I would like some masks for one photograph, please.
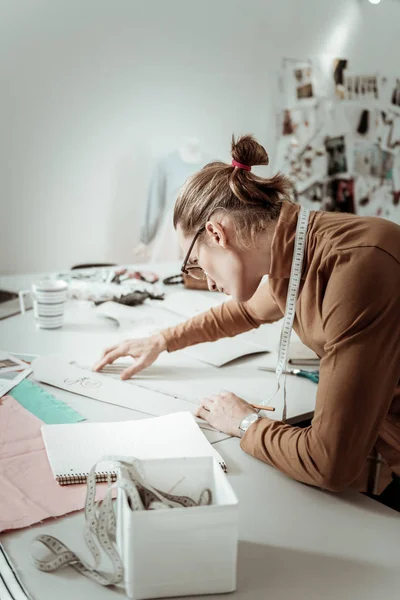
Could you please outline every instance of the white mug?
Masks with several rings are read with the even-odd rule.
[[[44,280],[37,283],[33,283],[30,290],[24,290],[19,292],[19,297],[21,313],[24,314],[25,310],[24,296],[28,294],[32,297],[33,303],[34,316],[39,327],[43,329],[52,329],[62,327],[64,320],[65,303],[67,298],[67,293],[68,285],[65,281],[59,280]]]

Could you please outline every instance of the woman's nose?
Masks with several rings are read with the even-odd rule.
[[[207,275],[207,282],[209,291],[216,291],[217,289],[216,283],[212,280],[208,274]]]

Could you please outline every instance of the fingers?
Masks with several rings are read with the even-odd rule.
[[[207,410],[201,406],[200,406],[196,409],[195,416],[202,418],[206,421],[208,421],[210,416],[210,412],[211,411]]]
[[[118,343],[114,345],[109,347],[104,350],[101,357],[101,360],[92,367],[93,371],[97,371],[101,369],[100,365],[101,365],[104,359],[107,355],[118,347]]]
[[[120,346],[105,355],[101,361],[94,367],[94,371],[99,371],[104,368],[107,364],[111,364],[112,363],[118,358],[122,356],[126,356],[126,351],[124,346]]]
[[[195,412],[195,416],[199,417],[207,421],[209,421],[210,417],[210,411],[214,402],[212,398],[204,398]]]
[[[143,359],[140,359],[135,362],[136,363],[124,371],[121,375],[121,380],[125,380],[129,379],[149,365],[147,361]]]
[[[211,397],[207,398],[205,398],[200,402],[200,406],[207,410],[209,412],[214,402],[213,398]]]
[[[105,349],[102,354],[102,358],[103,358],[108,354],[117,348],[121,344],[115,344]]]

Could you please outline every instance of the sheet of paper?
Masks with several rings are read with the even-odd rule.
[[[171,312],[186,318],[190,318],[221,304],[227,300],[226,296],[222,294],[208,293],[202,293],[198,291],[185,290],[167,295],[164,301],[160,304],[160,308]]]
[[[121,406],[147,414],[158,416],[194,409],[193,403],[188,400],[180,399],[137,386],[133,383],[127,383],[81,367],[73,363],[65,357],[54,356],[36,358],[32,365],[35,379],[80,395],[85,396],[101,401]]]
[[[24,370],[27,366],[27,364],[14,355],[12,355],[4,351],[0,351],[0,376],[5,373]]]
[[[132,307],[121,304],[111,301],[100,304],[95,309],[96,313],[112,319],[121,325],[140,326],[166,326],[180,322],[182,319],[175,315],[166,316],[166,312],[162,307],[163,301],[153,301],[153,304],[144,304]]]
[[[267,352],[269,349],[261,341],[260,335],[255,331],[241,334],[232,338],[224,338],[215,342],[199,344],[183,350],[186,355],[214,366],[219,367],[228,363],[240,357],[261,352]],[[227,297],[221,294],[203,293],[195,291],[191,292],[187,290],[168,295],[162,305],[162,308],[175,314],[184,316],[186,318],[191,318],[227,301]]]
[[[212,342],[204,343],[189,347],[182,351],[188,356],[213,366],[220,367],[240,357],[252,354],[266,352],[265,348],[259,344],[252,343],[242,339],[240,335],[233,338],[225,338]]]
[[[0,374],[0,398],[10,391],[24,379],[29,376],[33,369],[29,368],[22,371],[15,371],[7,372]]]
[[[122,334],[134,337],[145,337],[166,328],[179,324],[183,318],[171,312],[161,309],[158,302],[151,305],[146,303],[140,306],[135,307],[131,307],[119,304],[115,302],[106,302],[96,307],[96,313],[113,320],[117,323]]]
[[[172,355],[175,359],[175,364],[169,364],[157,362],[137,375],[133,379],[126,381],[127,385],[141,386],[198,405],[202,399],[223,391],[230,391],[249,402],[259,404],[268,399],[268,405],[274,406],[276,410],[264,414],[270,418],[278,421],[282,418],[283,400],[283,382],[279,392],[274,396],[276,389],[276,374],[258,370],[257,366],[243,365],[228,365],[219,369],[196,361],[191,363],[179,364],[180,357]],[[317,385],[303,378],[287,376],[288,419],[311,413],[314,409]],[[121,360],[108,367],[104,370],[104,376],[119,379],[121,372],[132,363]],[[271,360],[265,365],[275,367],[276,360]],[[272,358],[277,359],[276,353]]]

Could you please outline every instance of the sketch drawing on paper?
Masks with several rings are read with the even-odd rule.
[[[102,383],[99,381],[83,376],[83,377],[75,379],[67,378],[64,381],[65,385],[70,386],[78,384],[85,388],[89,388],[92,389],[101,387]]]

